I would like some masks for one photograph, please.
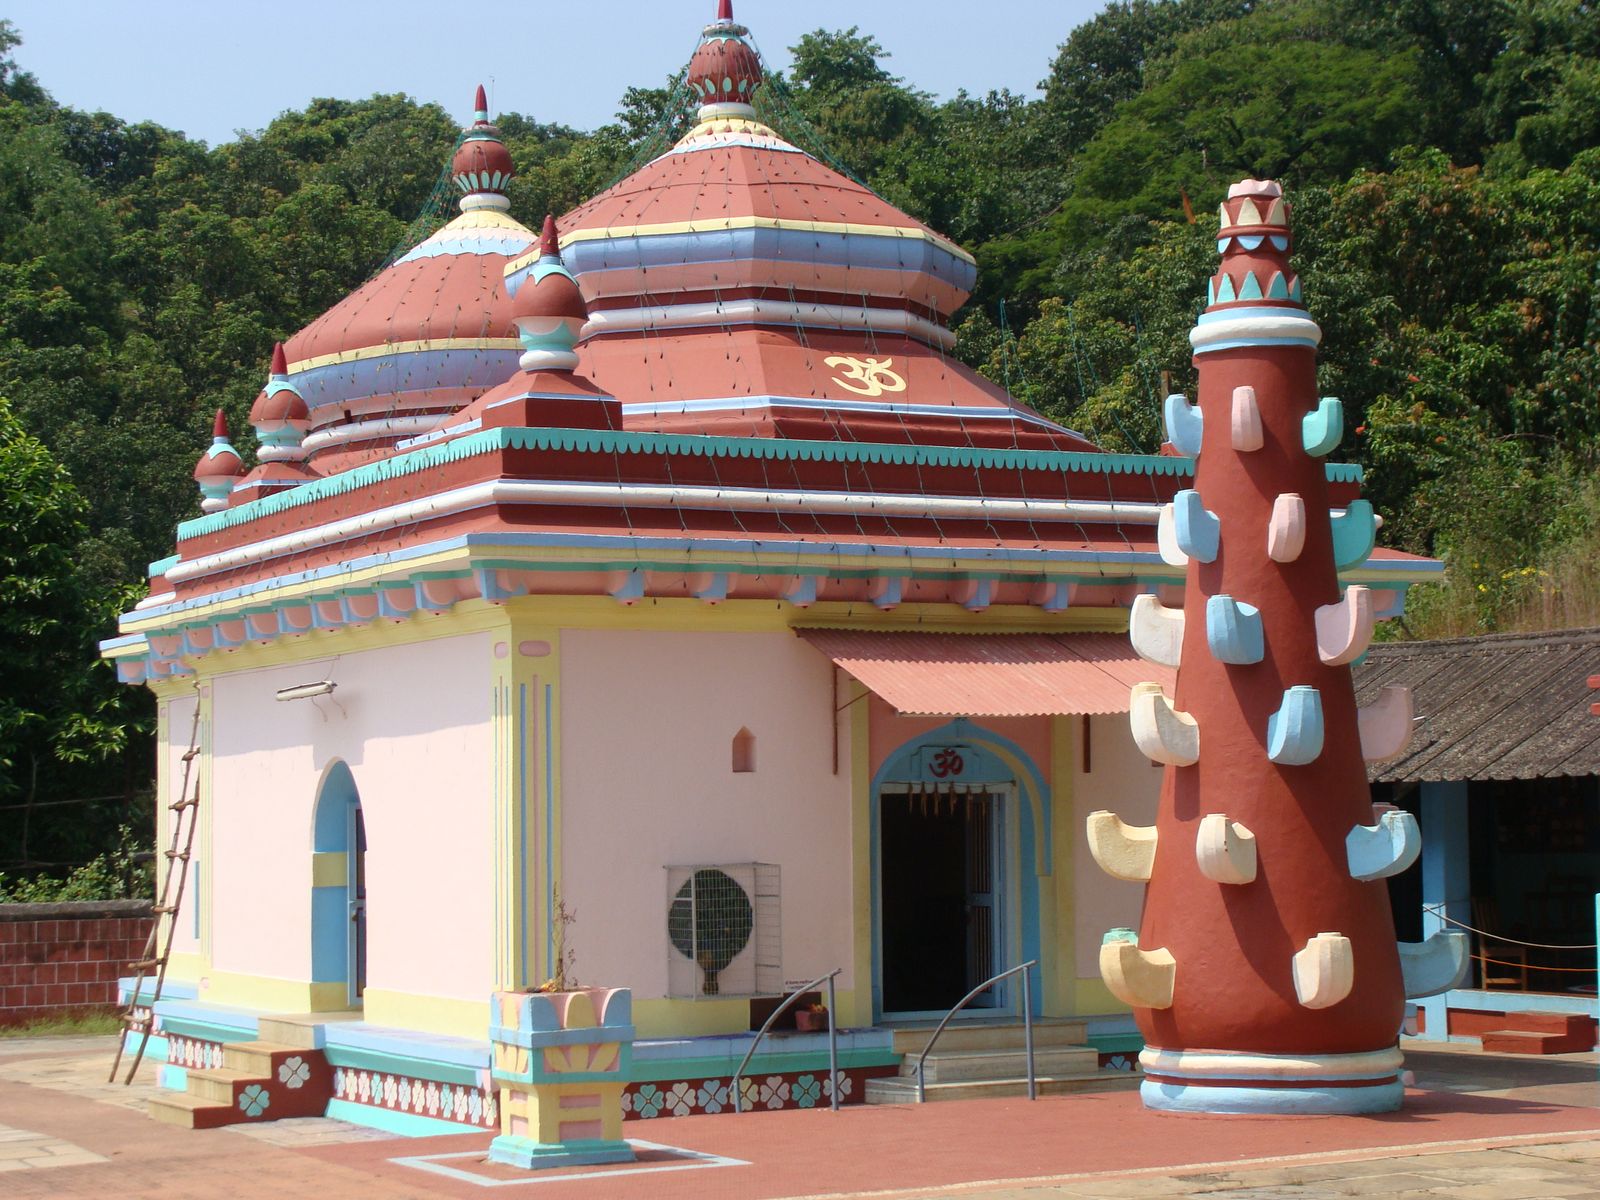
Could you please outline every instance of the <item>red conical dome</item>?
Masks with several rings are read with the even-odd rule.
[[[290,339],[285,347],[291,382],[310,410],[311,426],[303,444],[318,473],[331,473],[382,456],[401,440],[423,433],[516,371],[520,349],[511,320],[510,297],[502,285],[504,263],[534,248],[536,236],[506,213],[510,205],[502,190],[514,172],[498,131],[489,122],[482,86],[475,96],[474,120],[453,160],[453,175],[463,195],[460,215],[396,260]]]

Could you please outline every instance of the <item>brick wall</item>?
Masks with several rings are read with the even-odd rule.
[[[149,901],[127,900],[32,904],[0,904],[0,1025],[17,1024],[72,1008],[108,1008],[117,1004],[117,980],[143,951],[151,917]]]

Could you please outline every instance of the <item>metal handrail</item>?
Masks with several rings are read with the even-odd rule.
[[[821,984],[826,983],[828,996],[829,1084],[831,1095],[831,1108],[836,1112],[839,1108],[839,1091],[838,1082],[835,978],[842,972],[842,968],[836,968],[831,972],[812,981],[793,991],[762,1025],[733,1076],[731,1083],[735,1113],[743,1113],[740,1078],[762,1040],[776,1020],[791,1007],[802,995]]]
[[[1028,1096],[1030,1100],[1037,1099],[1031,1007],[1031,985],[1028,971],[1037,965],[1037,960],[1030,960],[996,975],[974,988],[945,1015],[924,1047],[917,1061],[917,1100],[919,1104],[925,1102],[925,1061],[933,1046],[952,1018],[979,994],[1005,978],[1022,973],[1023,1001],[1022,1008],[1024,1021]]]

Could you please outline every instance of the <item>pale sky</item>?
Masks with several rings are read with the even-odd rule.
[[[259,130],[282,111],[300,108],[314,97],[360,98],[379,92],[404,92],[468,120],[472,91],[479,81],[491,89],[491,107],[589,129],[610,120],[628,85],[658,86],[689,59],[703,24],[715,16],[715,0],[512,0],[498,4],[404,0],[7,0],[0,9],[25,39],[16,57],[61,102],[84,110],[103,109],[131,122],[148,119],[217,145],[239,129]],[[859,26],[892,52],[887,67],[915,86],[946,99],[962,87],[974,95],[1002,87],[1031,95],[1069,31],[1105,6],[1105,0],[1010,0],[1001,4],[948,0],[735,0],[735,12],[771,63],[787,68],[787,47],[810,29]]]

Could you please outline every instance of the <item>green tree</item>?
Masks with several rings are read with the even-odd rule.
[[[39,440],[25,432],[9,404],[0,398],[0,819],[10,866],[28,867],[58,861],[49,856],[65,854],[70,865],[95,841],[92,828],[74,833],[72,824],[53,820],[43,828],[33,825],[38,806],[68,796],[95,779],[94,767],[117,759],[128,748],[130,735],[139,728],[141,703],[116,685],[107,666],[95,663],[95,641],[130,597],[128,588],[105,586],[84,571],[77,552],[86,535],[86,506],[68,476]],[[78,819],[95,814],[93,809],[73,814]]]

